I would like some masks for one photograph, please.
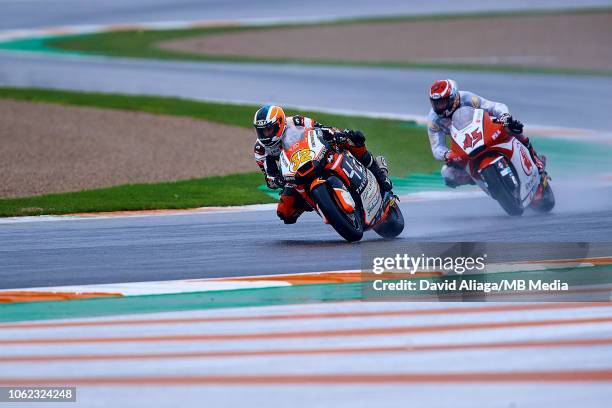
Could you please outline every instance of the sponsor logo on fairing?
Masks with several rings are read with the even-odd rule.
[[[526,175],[530,176],[532,173],[532,168],[533,166],[530,158],[526,150],[522,145],[520,149],[522,167]]]

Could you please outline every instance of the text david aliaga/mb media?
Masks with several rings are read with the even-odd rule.
[[[395,280],[391,277],[386,279],[379,279],[372,281],[372,288],[376,291],[401,291],[468,292],[482,292],[486,293],[512,291],[569,291],[569,285],[561,280],[557,279],[550,281],[538,279],[501,279],[494,282],[484,282],[481,274],[485,272],[487,254],[475,257],[433,257],[422,254],[416,257],[405,254],[395,254],[395,256],[385,257],[376,257],[372,259],[372,273],[376,275],[387,273],[408,273],[413,275],[419,272],[441,272],[448,274],[462,275],[466,273],[480,273],[481,277],[468,278],[468,277],[443,278],[439,277],[429,278],[421,278],[415,281],[407,279]]]
[[[424,279],[417,281],[405,280],[393,281],[376,280],[372,282],[373,289],[377,291],[437,291],[452,292],[457,291],[480,292],[488,293],[492,292],[515,291],[565,291],[569,290],[569,285],[559,279],[549,282],[540,280],[520,279],[511,280],[505,279],[495,282],[483,282],[477,279],[471,279],[453,280],[447,279],[440,281],[436,281],[428,279]]]

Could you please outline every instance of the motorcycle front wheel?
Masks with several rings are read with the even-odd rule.
[[[319,209],[325,217],[330,225],[346,240],[349,242],[359,241],[363,235],[363,223],[359,208],[356,205],[352,214],[347,214],[336,201],[333,197],[329,189],[328,182],[317,185],[311,192],[311,196],[317,204]],[[338,178],[337,182],[341,182]]]
[[[514,190],[519,187],[509,185],[510,183],[501,175],[497,166],[493,164],[488,166],[481,170],[481,176],[487,185],[490,195],[498,202],[508,215],[514,216],[518,216],[522,215],[524,210],[520,202],[515,195]]]

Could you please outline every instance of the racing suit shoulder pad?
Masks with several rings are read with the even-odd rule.
[[[468,91],[461,91],[460,96],[460,106],[470,106],[477,109],[482,107],[481,106],[482,98],[472,92]]]

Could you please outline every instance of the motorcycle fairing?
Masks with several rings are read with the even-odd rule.
[[[371,225],[375,220],[382,207],[382,198],[378,184],[373,174],[360,163],[349,151],[342,153],[331,168],[336,173],[350,186],[359,194],[361,201],[364,214],[364,221],[366,225]]]
[[[513,139],[513,148],[510,160],[520,181],[520,196],[522,204],[525,207],[529,205],[538,187],[540,179],[539,172],[526,147],[521,142],[516,139]]]
[[[318,136],[316,129],[305,130],[305,137],[295,140],[283,141],[283,148],[280,155],[280,164],[283,177],[290,180],[295,178],[296,174],[301,166],[312,161],[321,159],[327,150],[325,145]],[[291,143],[289,147],[285,147],[285,145]]]
[[[483,129],[484,110],[475,108],[471,123],[467,126],[461,129],[457,129],[451,124],[451,136],[456,144],[467,156],[471,156],[472,154],[481,150],[485,146],[484,127]]]
[[[475,109],[470,121],[465,121],[465,126],[459,129],[451,125],[451,136],[455,147],[460,149],[462,156],[469,160],[467,170],[479,186],[488,193],[488,189],[479,174],[480,170],[496,163],[504,157],[510,162],[518,179],[520,188],[519,193],[522,206],[526,207],[531,201],[537,189],[539,182],[539,174],[530,154],[522,143],[518,139],[506,137],[500,124],[494,123],[483,109]],[[501,172],[513,171],[509,167]]]

